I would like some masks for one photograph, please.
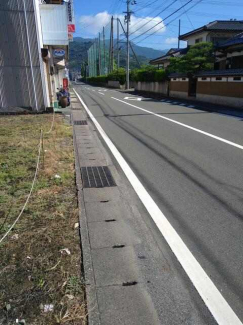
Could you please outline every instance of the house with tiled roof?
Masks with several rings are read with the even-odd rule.
[[[215,60],[215,69],[217,70],[230,69],[239,69],[243,70],[243,32],[239,34],[238,34],[232,38],[223,43],[219,46],[216,48],[215,55],[216,59]]]
[[[237,20],[216,20],[205,25],[180,36],[179,39],[183,41],[186,41],[188,46],[191,46],[201,42],[211,42],[215,45],[219,45],[243,31],[243,21]]]
[[[178,49],[180,48],[171,48],[170,50],[166,52],[166,54],[158,58],[154,59],[149,62],[150,64],[158,67],[158,69],[162,69],[161,68],[165,69],[169,66],[170,62],[170,59],[173,57],[180,57],[186,54],[188,50],[188,48]]]

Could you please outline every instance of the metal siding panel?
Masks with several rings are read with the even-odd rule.
[[[0,33],[0,107],[8,107],[13,106],[30,107],[35,108],[36,104],[34,92],[34,87],[36,91],[37,103],[39,109],[44,109],[44,104],[43,89],[41,77],[36,27],[33,0],[24,0],[25,4],[28,30],[26,29],[26,25],[23,0],[6,0],[4,3],[0,0],[0,25],[2,33]],[[28,35],[29,37],[29,43],[32,60],[30,62],[30,57],[28,47]],[[31,72],[31,62],[33,67]]]
[[[68,33],[67,26],[68,22],[67,15],[67,8],[65,4],[61,5],[40,5],[40,12],[42,25],[43,41],[44,45],[68,45]]]

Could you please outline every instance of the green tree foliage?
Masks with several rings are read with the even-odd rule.
[[[120,68],[118,69],[113,71],[112,73],[108,74],[107,78],[108,80],[119,81],[121,85],[124,85],[126,80],[126,72],[124,68]]]
[[[193,73],[204,70],[212,70],[213,68],[214,57],[213,56],[213,44],[211,43],[206,42],[202,42],[195,45],[191,46],[189,50],[185,56],[181,57],[174,57],[170,59],[170,64],[168,68],[169,73],[170,72]]]
[[[92,77],[87,78],[87,81],[93,84],[98,84],[96,85],[103,84],[104,84],[108,82],[109,81],[119,81],[121,85],[124,85],[126,80],[126,72],[124,68],[120,68],[120,69],[114,71],[106,76],[102,76]]]
[[[157,69],[153,66],[143,66],[143,68],[139,69],[135,69],[131,71],[131,80],[134,81],[138,81],[157,82],[161,82],[165,80],[167,76],[165,70],[159,70]]]
[[[155,67],[151,66],[145,66],[141,69],[133,69],[130,73],[130,77],[131,81],[137,81],[158,82],[162,82],[166,80],[167,78],[167,74],[165,70],[157,70]],[[119,81],[121,85],[124,85],[126,81],[126,71],[123,67],[119,69],[114,71],[106,76],[102,76],[94,77],[87,78],[87,81],[93,84],[97,84],[106,83],[110,80],[117,81]]]

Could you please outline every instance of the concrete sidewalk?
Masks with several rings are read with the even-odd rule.
[[[181,268],[179,264],[162,238],[156,232],[154,225],[119,168],[113,161],[104,145],[100,139],[94,126],[72,92],[72,121],[74,129],[74,137],[76,173],[80,215],[80,232],[82,245],[84,274],[86,287],[89,324],[95,325],[134,324],[140,325],[165,324],[216,324]],[[96,166],[108,167],[115,184],[105,187],[97,187],[97,183],[100,182]],[[83,167],[89,167],[89,182],[84,173],[88,170]],[[85,187],[87,184],[91,186],[93,181],[94,188]]]

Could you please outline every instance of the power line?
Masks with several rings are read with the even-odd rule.
[[[145,3],[145,5],[140,7],[140,9],[137,9],[136,12],[137,12],[148,7],[149,7],[154,3],[158,1],[159,0],[155,0],[150,3],[148,2],[149,3]]]
[[[137,44],[143,41],[149,37],[153,35],[159,31],[160,30],[164,28],[169,25],[170,25],[170,23],[175,21],[177,19],[183,15],[183,13],[181,14],[165,25],[158,30],[157,30],[151,34],[148,35],[148,36],[137,42],[135,43]],[[199,3],[203,1],[204,0],[199,0],[199,1],[187,10],[187,12],[192,8],[199,4]]]
[[[188,13],[186,11],[184,7],[183,10],[185,14],[186,14],[187,18],[191,25],[194,30],[195,28],[190,18],[189,17]],[[180,0],[181,4],[183,4],[182,1],[183,0]]]
[[[148,32],[157,26],[162,23],[167,19],[169,18],[176,13],[186,6],[194,0],[188,0],[190,1],[186,1],[188,2],[182,6],[166,17],[162,20],[152,27],[148,29],[148,30],[132,39],[132,41],[142,36],[146,33]],[[164,24],[163,29],[165,26]]]
[[[172,3],[162,10],[154,17],[141,26],[139,26],[139,29],[144,27],[145,26],[155,18],[157,17],[166,10],[172,5],[179,0],[174,0]],[[135,34],[138,29],[134,31],[129,35]],[[189,0],[191,1],[193,0]]]
[[[144,18],[140,18],[138,22],[133,25],[132,28],[133,28],[143,20],[154,20],[155,18],[150,19],[152,18],[146,18],[142,17]],[[153,14],[156,10],[160,8],[160,6],[156,7],[155,9],[148,13],[147,17],[148,17]],[[165,1],[168,2],[168,1],[169,0]],[[165,9],[166,11],[166,8]],[[135,12],[136,14],[136,11]],[[140,29],[140,26],[139,27]]]

